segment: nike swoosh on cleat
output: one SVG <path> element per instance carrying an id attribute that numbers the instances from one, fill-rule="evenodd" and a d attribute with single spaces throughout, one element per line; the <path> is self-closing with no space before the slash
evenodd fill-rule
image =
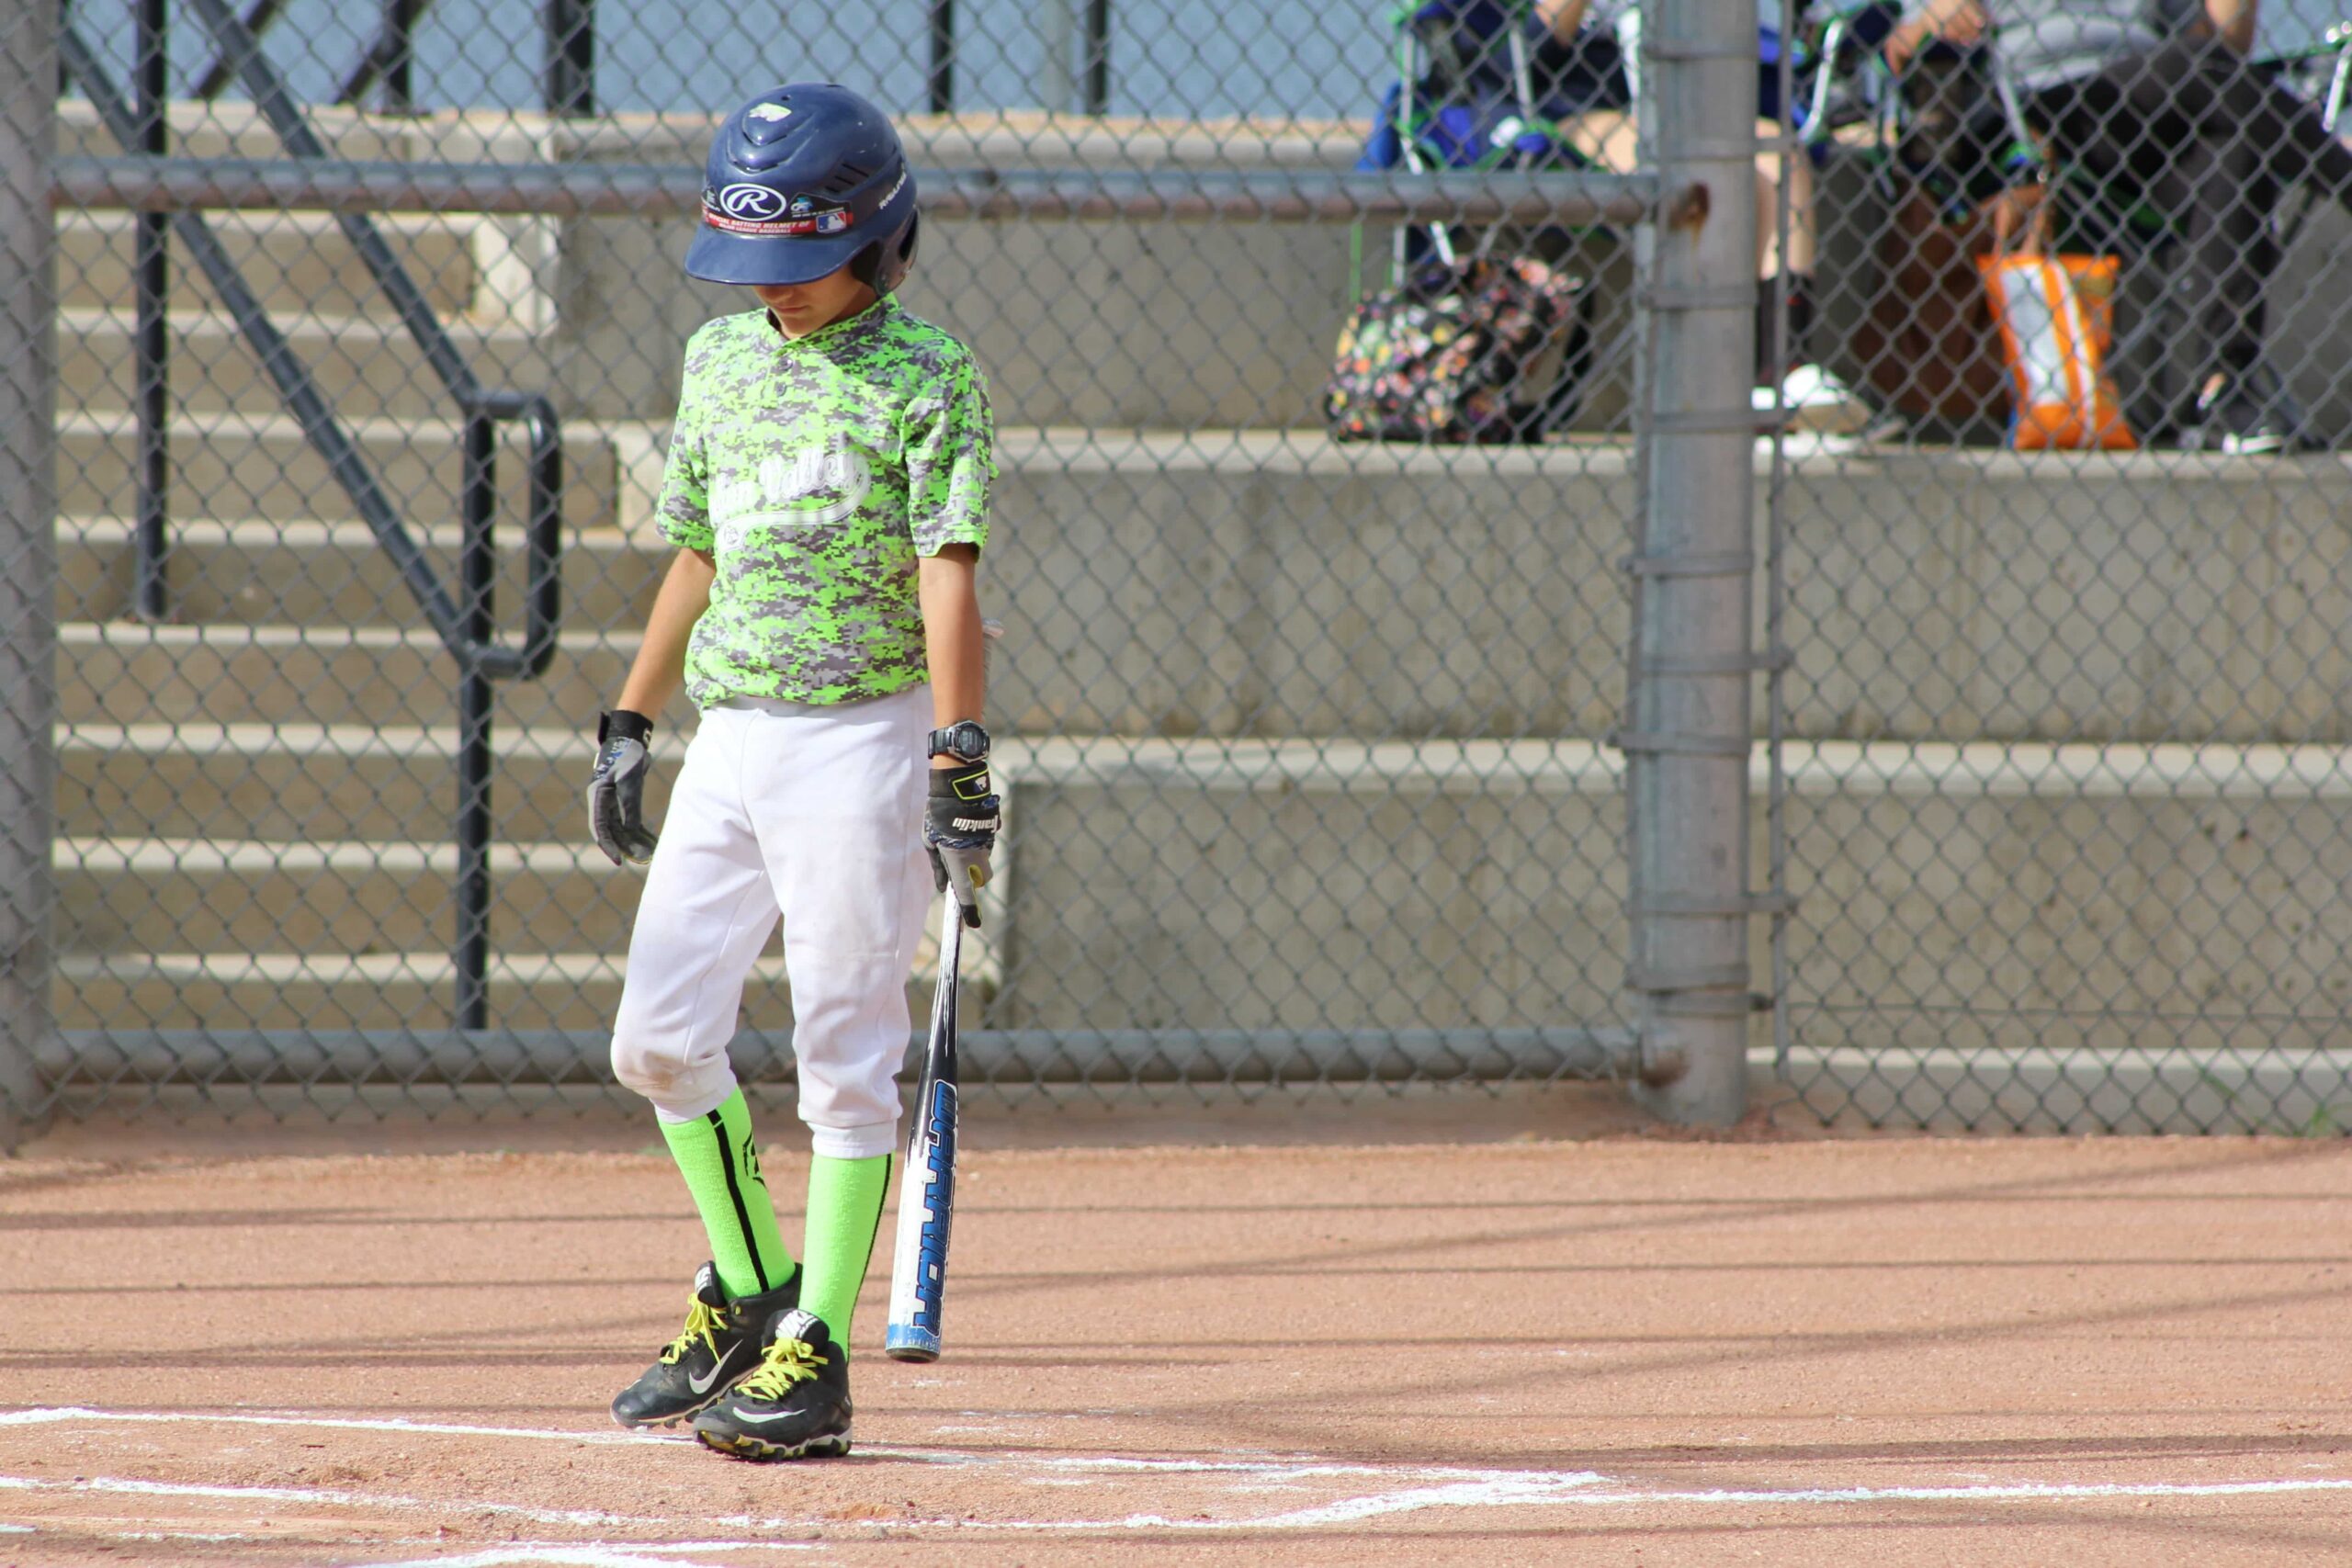
<path id="1" fill-rule="evenodd" d="M 753 1424 L 762 1424 L 799 1416 L 803 1413 L 782 1410 L 764 1415 L 759 1415 L 738 1409 L 731 1413 L 732 1419 Z"/>
<path id="2" fill-rule="evenodd" d="M 687 1380 L 691 1390 L 697 1397 L 709 1393 L 729 1363 L 747 1341 L 743 1341 L 729 1349 L 727 1354 L 717 1360 L 707 1377 L 698 1379 L 690 1374 Z"/>

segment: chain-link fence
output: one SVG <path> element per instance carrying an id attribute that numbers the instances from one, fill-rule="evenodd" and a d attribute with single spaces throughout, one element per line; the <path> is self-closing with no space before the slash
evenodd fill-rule
<path id="1" fill-rule="evenodd" d="M 1792 428 L 1772 468 L 1770 620 L 1790 661 L 1770 705 L 1772 854 L 1796 901 L 1776 946 L 1780 1060 L 1813 1109 L 1900 1122 L 2339 1132 L 2352 1114 L 2346 742 L 2345 521 L 2352 515 L 2352 156 L 2343 139 L 2352 13 L 2333 0 L 2147 6 L 1967 2 L 1924 8 L 1815 6 L 1784 98 L 1796 137 L 1779 220 L 1809 275 L 1778 290 L 1797 372 L 1788 389 Z"/>
<path id="2" fill-rule="evenodd" d="M 22 1116 L 138 1105 L 169 1087 L 233 1110 L 251 1086 L 469 1086 L 458 1101 L 493 1104 L 526 1084 L 598 1082 L 639 883 L 585 842 L 581 804 L 595 712 L 614 701 L 668 555 L 650 520 L 688 332 L 749 302 L 681 276 L 716 116 L 778 80 L 835 78 L 897 116 L 924 193 L 922 246 L 905 302 L 970 343 L 990 380 L 1003 468 L 982 602 L 1005 626 L 989 679 L 1008 827 L 987 924 L 965 953 L 967 1076 L 1002 1086 L 1496 1080 L 1618 1072 L 1635 1057 L 1634 997 L 1747 989 L 1744 977 L 1625 964 L 1626 825 L 1618 724 L 1637 579 L 1669 624 L 1711 558 L 1640 553 L 1636 236 L 1663 186 L 1637 168 L 1630 115 L 1640 53 L 1587 46 L 1559 6 L 1321 7 L 1295 0 L 742 7 L 420 0 L 365 8 L 303 0 L 76 0 L 56 11 L 55 416 L 54 1029 L 5 1094 Z M 1498 444 L 1333 439 L 1323 399 L 1350 308 L 1423 265 L 1540 254 L 1565 310 Z M 788 1060 L 790 1002 L 778 959 L 755 972 L 737 1059 L 755 1077 Z M 1645 302 L 1700 329 L 1738 300 L 1653 272 Z M 1676 429 L 1747 446 L 1745 422 L 1700 398 Z M 662 716 L 657 810 L 695 723 L 684 704 Z M 1690 377 L 1671 333 L 1647 351 L 1648 374 Z M 1716 68 L 1711 45 L 1657 52 L 1665 73 Z M 1662 678 L 1741 680 L 1737 658 Z M 1663 919 L 1736 919 L 1662 895 Z M 10 332 L 48 332 L 9 300 Z M 21 39 L 52 19 L 11 8 Z"/>
<path id="3" fill-rule="evenodd" d="M 1617 1071 L 1664 1080 L 1746 1025 L 1752 974 L 1771 976 L 1756 1038 L 1815 1112 L 1907 1122 L 2335 1130 L 2347 1109 L 2342 562 L 2352 417 L 2347 18 L 2331 0 L 1759 5 L 1754 20 L 1698 0 L 1380 6 L 883 4 L 763 19 L 702 7 L 86 0 L 59 11 L 54 308 L 10 308 L 8 356 L 54 355 L 55 420 L 9 445 L 0 483 L 53 487 L 57 518 L 6 580 L 55 582 L 56 696 L 14 702 L 6 722 L 45 734 L 0 840 L 42 843 L 54 756 L 53 919 L 12 902 L 8 974 L 53 973 L 0 1089 L 19 1112 L 367 1084 L 490 1103 L 547 1081 L 597 1082 L 637 886 L 581 840 L 585 724 L 616 692 L 666 556 L 650 524 L 686 333 L 739 302 L 679 276 L 715 114 L 775 80 L 830 75 L 872 94 L 898 117 L 924 191 L 924 241 L 907 302 L 969 341 L 991 378 L 1004 468 L 983 597 L 1006 627 L 991 678 L 1010 828 L 985 939 L 967 963 L 973 1076 L 1001 1087 L 1481 1081 Z M 1366 330 L 1427 326 L 1532 256 L 1558 314 L 1513 381 L 1504 441 L 1334 438 L 1362 413 Z M 751 991 L 738 1057 L 753 1076 L 787 1064 L 791 1002 L 773 964 Z M 1727 457 L 1758 487 L 1756 551 L 1722 492 Z M 1745 198 L 1752 64 L 1763 203 Z M 695 718 L 666 714 L 659 757 L 673 771 Z M 30 608 L 6 647 L 48 646 Z"/>

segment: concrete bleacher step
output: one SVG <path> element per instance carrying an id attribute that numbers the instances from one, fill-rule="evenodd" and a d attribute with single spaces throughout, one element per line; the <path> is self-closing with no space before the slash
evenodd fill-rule
<path id="1" fill-rule="evenodd" d="M 322 394 L 344 417 L 448 418 L 457 405 L 403 324 L 370 298 L 274 311 L 272 319 Z M 174 411 L 200 414 L 228 410 L 264 418 L 285 413 L 277 389 L 231 318 L 218 310 L 175 311 L 170 316 L 167 374 Z M 60 401 L 66 412 L 104 412 L 133 409 L 136 387 L 135 316 L 126 294 L 102 306 L 61 310 L 58 334 Z M 510 324 L 451 321 L 447 331 L 485 386 L 546 391 L 553 383 L 549 348 L 544 336 Z"/>
<path id="2" fill-rule="evenodd" d="M 67 834 L 55 840 L 56 916 L 65 953 L 85 959 L 131 959 L 160 954 L 233 958 L 256 953 L 331 957 L 446 951 L 456 930 L 458 852 L 450 842 L 317 840 L 116 839 Z M 493 842 L 490 850 L 492 951 L 502 957 L 560 960 L 566 954 L 625 955 L 645 878 L 642 868 L 613 865 L 574 820 L 563 841 Z M 967 976 L 982 976 L 994 963 L 979 938 L 967 948 Z M 916 957 L 920 978 L 935 973 L 934 931 L 927 933 Z M 437 825 L 429 818 L 405 824 L 411 832 Z"/>
<path id="3" fill-rule="evenodd" d="M 457 803 L 456 733 L 446 707 L 430 726 L 146 724 L 62 726 L 58 732 L 60 832 L 92 837 L 118 834 L 130 823 L 141 832 L 170 839 L 320 842 L 447 839 Z M 569 725 L 495 729 L 492 802 L 499 842 L 577 841 L 582 830 L 585 769 L 592 759 L 594 714 Z M 654 757 L 648 800 L 661 809 L 684 750 L 684 735 L 666 728 Z"/>
<path id="4" fill-rule="evenodd" d="M 211 228 L 266 310 L 300 315 L 362 315 L 383 310 L 379 286 L 333 215 L 304 212 L 269 213 L 225 212 L 207 215 Z M 135 224 L 131 213 L 62 210 L 56 221 L 59 303 L 68 309 L 122 310 L 130 306 L 135 289 Z M 468 216 L 380 214 L 371 221 L 439 314 L 455 318 L 470 309 L 480 279 L 473 251 L 473 219 Z M 170 307 L 175 311 L 218 310 L 220 301 L 209 279 L 175 235 L 169 244 Z"/>
<path id="5" fill-rule="evenodd" d="M 276 950 L 247 953 L 61 954 L 52 994 L 60 1029 L 375 1029 L 445 1027 L 450 1023 L 455 971 L 445 948 L 400 953 L 304 953 Z M 542 954 L 492 954 L 488 1002 L 493 1022 L 511 1028 L 608 1029 L 621 987 L 624 954 L 617 951 Z M 790 1010 L 780 958 L 762 958 L 745 992 L 745 1015 L 752 1027 L 787 1027 Z"/>
<path id="6" fill-rule="evenodd" d="M 1634 484 L 1623 444 L 1580 443 L 1532 451 L 1363 448 L 1281 433 L 1124 434 L 1008 429 L 982 595 L 1011 633 L 995 653 L 990 698 L 1006 728 L 1037 733 L 1597 735 L 1617 720 L 1626 633 L 1622 574 Z M 2352 577 L 2335 569 L 2352 502 L 2352 463 L 2341 458 L 1896 451 L 1800 455 L 1789 472 L 1790 734 L 1814 738 L 2352 741 L 2352 651 L 2333 630 L 2352 615 Z M 657 424 L 570 425 L 583 463 L 568 510 L 588 531 L 573 535 L 565 655 L 580 683 L 507 698 L 510 711 L 594 711 L 634 649 L 647 592 L 669 557 L 650 517 L 664 444 Z M 275 542 L 247 513 L 190 536 L 191 558 L 207 580 L 183 613 L 267 622 L 269 591 L 311 561 L 340 604 L 381 614 L 340 626 L 415 627 L 405 598 L 364 586 L 390 580 L 360 530 Z M 196 689 L 160 665 L 151 710 L 69 698 L 69 716 L 235 720 L 262 714 L 330 723 L 373 716 L 368 704 L 435 717 L 399 697 L 413 664 L 390 687 L 357 670 L 304 698 L 287 691 L 253 708 L 232 689 L 197 705 Z M 68 584 L 128 583 L 121 536 L 74 520 L 60 535 Z M 384 420 L 365 426 L 412 476 L 447 432 Z M 455 503 L 437 487 L 410 516 L 418 528 L 451 521 Z M 288 526 L 327 526 L 348 512 L 331 491 Z M 60 609 L 77 621 L 119 608 L 120 589 Z M 264 470 L 285 443 L 283 427 L 234 459 Z M 115 496 L 127 479 L 127 436 L 107 434 Z M 117 635 L 86 628 L 67 634 L 87 648 Z"/>
<path id="7" fill-rule="evenodd" d="M 464 149 L 457 140 L 470 122 L 491 130 L 512 122 L 508 115 L 380 115 L 340 106 L 305 105 L 302 113 L 332 158 L 373 161 L 422 157 L 437 144 L 443 157 L 462 157 Z M 274 159 L 288 155 L 282 141 L 255 106 L 240 99 L 173 99 L 165 105 L 170 152 L 177 156 Z M 106 128 L 94 104 L 77 96 L 59 99 L 56 122 L 56 150 L 59 154 L 117 155 L 125 151 Z M 487 143 L 479 130 L 473 137 L 476 156 Z"/>
<path id="8" fill-rule="evenodd" d="M 435 633 L 420 626 L 376 626 L 270 625 L 150 626 L 117 623 L 68 623 L 58 627 L 59 715 L 65 723 L 168 721 L 238 724 L 357 723 L 397 727 L 447 723 L 453 714 L 458 668 Z M 545 724 L 552 717 L 591 719 L 619 690 L 638 645 L 639 634 L 561 633 L 552 664 L 541 679 L 497 685 L 500 724 Z M 500 640 L 512 647 L 521 642 L 521 606 L 504 600 Z M 691 714 L 682 702 L 672 717 Z"/>
<path id="9" fill-rule="evenodd" d="M 1623 818 L 1619 759 L 1591 743 L 1134 742 L 1057 742 L 1001 764 L 1018 875 L 1006 891 L 1005 939 L 1021 961 L 990 1016 L 1001 1026 L 1081 1027 L 1105 1006 L 1148 1009 L 1158 1020 L 1247 1027 L 1406 1024 L 1434 1013 L 1490 1022 L 1608 1018 L 1622 1000 Z M 1824 1048 L 1894 1043 L 1890 1029 L 1965 1019 L 1972 1041 L 2028 1050 L 2051 1019 L 2067 1018 L 2073 1043 L 2130 1046 L 2135 1016 L 2227 1016 L 2285 996 L 2339 1023 L 2352 996 L 2340 887 L 2352 872 L 2352 775 L 2336 747 L 1949 745 L 1827 743 L 1787 748 L 1790 886 L 1800 900 L 1790 940 L 1806 986 L 1807 1043 Z M 1760 750 L 1751 762 L 1753 885 L 1764 886 L 1769 772 Z M 1769 922 L 1756 921 L 1751 973 L 1769 975 Z M 1137 856 L 1136 843 L 1184 845 L 1165 856 Z"/>
<path id="10" fill-rule="evenodd" d="M 356 626 L 410 624 L 417 615 L 408 588 L 370 530 L 356 522 L 205 519 L 173 522 L 166 567 L 172 617 L 184 623 Z M 567 621 L 583 626 L 641 626 L 659 585 L 669 552 L 636 544 L 616 528 L 568 529 L 562 568 Z M 123 516 L 60 518 L 58 615 L 61 621 L 104 622 L 130 616 L 136 560 L 134 524 Z M 500 566 L 497 602 L 512 610 L 522 605 L 527 563 L 521 529 L 510 516 L 495 534 Z M 446 584 L 456 584 L 461 530 L 453 524 L 413 526 L 412 533 Z"/>
<path id="11" fill-rule="evenodd" d="M 187 412 L 169 422 L 174 448 L 167 507 L 175 518 L 235 517 L 293 520 L 353 514 L 349 501 L 291 415 Z M 343 422 L 394 506 L 414 525 L 456 519 L 463 478 L 462 422 L 453 417 L 345 417 Z M 61 513 L 129 515 L 136 506 L 137 436 L 130 416 L 116 412 L 62 412 L 57 421 L 57 504 Z M 608 525 L 615 515 L 616 470 L 612 442 L 594 430 L 573 426 L 564 429 L 564 516 L 577 526 Z M 526 514 L 529 482 L 525 446 L 510 425 L 502 438 L 498 466 L 501 514 L 518 521 Z"/>
<path id="12" fill-rule="evenodd" d="M 1008 740 L 996 762 L 1012 837 L 992 941 L 1021 960 L 989 1016 L 1001 1027 L 1080 1027 L 1112 998 L 1182 1025 L 1405 1025 L 1424 1004 L 1491 1023 L 1607 1015 L 1621 982 L 1621 761 L 1591 740 Z M 2336 748 L 1816 744 L 1788 749 L 1790 863 L 1819 1044 L 1841 1030 L 1867 1032 L 1889 996 L 1960 1009 L 1990 987 L 2015 1007 L 2113 1019 L 2274 992 L 2291 975 L 2335 1005 L 2352 983 L 2339 887 L 2352 874 L 2352 777 Z M 447 731 L 209 733 L 173 746 L 162 727 L 62 735 L 66 833 L 101 837 L 122 819 L 201 848 L 120 843 L 65 866 L 68 909 L 94 909 L 87 943 L 62 925 L 68 951 L 108 941 L 250 942 L 276 953 L 310 920 L 334 953 L 366 950 L 364 908 L 427 946 L 447 930 L 441 832 L 455 802 Z M 495 783 L 502 943 L 518 952 L 580 952 L 594 930 L 619 948 L 636 881 L 582 849 L 578 800 L 589 751 L 582 731 L 501 732 Z M 2046 964 L 1981 950 L 1978 932 L 2050 926 Z M 685 736 L 667 736 L 650 803 L 662 812 Z M 2280 919 L 2241 927 L 2222 916 L 2256 894 Z M 1758 752 L 1752 842 L 1764 854 L 1764 761 Z M 1185 850 L 1134 863 L 1135 835 Z M 223 822 L 245 835 L 295 835 L 286 845 L 223 840 Z M 2177 918 L 2155 927 L 2137 916 L 2153 897 Z"/>
<path id="13" fill-rule="evenodd" d="M 309 838 L 288 842 L 251 840 L 62 837 L 54 848 L 58 914 L 78 953 L 417 952 L 447 941 L 453 928 L 457 856 L 446 811 L 409 822 L 407 831 L 442 832 L 440 843 Z M 568 841 L 492 845 L 492 944 L 500 953 L 609 953 L 625 949 L 642 876 L 632 868 L 625 874 L 582 837 Z"/>
<path id="14" fill-rule="evenodd" d="M 990 942 L 1018 957 L 989 1014 L 995 1027 L 1079 1027 L 1117 1015 L 1223 1027 L 1407 1025 L 1437 1014 L 1497 1024 L 1612 1016 L 1621 1000 L 1623 806 L 1620 759 L 1594 741 L 1144 740 L 1100 737 L 1007 741 L 997 762 L 1012 837 Z M 1889 996 L 1953 1009 L 1981 1037 L 2029 1047 L 2041 1016 L 2071 1015 L 2218 1010 L 2300 976 L 2316 1006 L 2352 1004 L 2344 935 L 2327 917 L 2352 866 L 2352 776 L 2336 748 L 1831 744 L 1788 748 L 1791 885 L 1801 900 L 1792 940 L 1808 953 L 1811 1043 L 1869 1043 Z M 65 863 L 61 940 L 85 1017 L 186 1024 L 248 1017 L 293 1027 L 327 1007 L 389 1022 L 434 990 L 385 967 L 377 942 L 447 943 L 447 830 L 454 798 L 447 730 L 192 732 L 144 726 L 61 734 L 62 828 L 81 848 Z M 503 731 L 493 788 L 505 1022 L 591 1028 L 612 991 L 599 976 L 581 1001 L 546 999 L 584 972 L 560 963 L 598 939 L 618 953 L 636 882 L 583 849 L 577 819 L 588 746 L 581 730 Z M 271 954 L 312 940 L 345 967 L 283 975 L 190 948 L 211 940 Z M 685 738 L 666 737 L 652 804 L 661 812 Z M 1766 768 L 1758 753 L 1752 838 L 1763 874 Z M 2225 918 L 2257 893 L 2285 917 L 2243 927 Z M 2158 930 L 2135 918 L 2154 896 L 2179 917 Z M 114 840 L 124 820 L 177 842 Z M 1183 847 L 1138 858 L 1136 843 Z"/>

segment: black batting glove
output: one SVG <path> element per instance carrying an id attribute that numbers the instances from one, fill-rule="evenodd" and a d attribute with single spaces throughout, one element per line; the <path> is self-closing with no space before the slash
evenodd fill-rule
<path id="1" fill-rule="evenodd" d="M 922 837 L 934 872 L 935 888 L 944 891 L 953 887 L 965 925 L 976 928 L 981 923 L 978 890 L 989 881 L 991 852 L 1001 822 L 1001 802 L 993 792 L 988 764 L 984 761 L 932 770 Z"/>
<path id="2" fill-rule="evenodd" d="M 630 863 L 641 865 L 650 862 L 658 837 L 644 820 L 643 788 L 650 767 L 650 745 L 654 729 L 650 718 L 627 709 L 601 713 L 598 724 L 598 755 L 587 795 L 592 837 L 616 865 Z"/>

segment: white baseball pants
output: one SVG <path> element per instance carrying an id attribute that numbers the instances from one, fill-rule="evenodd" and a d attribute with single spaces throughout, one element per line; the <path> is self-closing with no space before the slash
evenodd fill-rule
<path id="1" fill-rule="evenodd" d="M 893 1151 L 900 1103 L 895 1081 L 911 1029 L 904 992 L 929 908 L 932 883 L 920 836 L 928 771 L 923 746 L 933 716 L 929 690 L 920 686 L 888 697 L 827 706 L 741 699 L 706 709 L 667 809 L 636 919 L 611 1052 L 616 1077 L 670 1120 L 697 1120 L 726 1101 L 737 1086 L 729 1054 L 746 976 L 782 915 L 802 1120 L 810 1126 L 815 1153 L 843 1158 L 865 1158 Z"/>

